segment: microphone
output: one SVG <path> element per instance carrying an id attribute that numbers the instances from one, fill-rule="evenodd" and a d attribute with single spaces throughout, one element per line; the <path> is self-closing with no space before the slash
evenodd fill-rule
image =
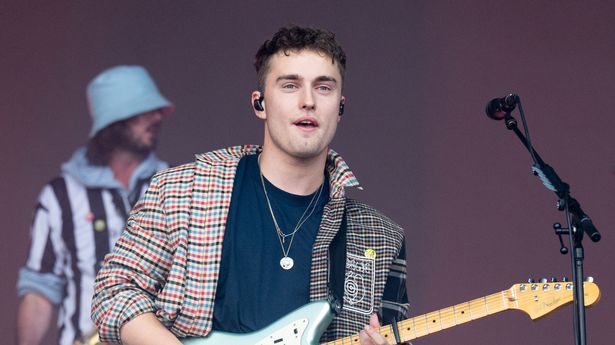
<path id="1" fill-rule="evenodd" d="M 506 114 L 510 114 L 516 107 L 516 106 L 519 101 L 519 97 L 514 94 L 510 94 L 504 97 L 492 99 L 486 106 L 486 113 L 489 118 L 496 120 L 501 120 L 505 118 Z"/>

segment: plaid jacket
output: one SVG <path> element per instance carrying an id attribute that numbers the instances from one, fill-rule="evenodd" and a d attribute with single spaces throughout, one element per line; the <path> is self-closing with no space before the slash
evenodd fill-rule
<path id="1" fill-rule="evenodd" d="M 161 322 L 178 337 L 204 336 L 211 330 L 215 295 L 227 214 L 229 209 L 236 166 L 243 155 L 259 153 L 260 146 L 239 146 L 198 155 L 195 162 L 166 170 L 154 176 L 148 190 L 132 211 L 122 236 L 106 259 L 96 279 L 92 315 L 103 341 L 120 342 L 120 326 L 142 313 L 153 312 Z M 344 187 L 358 187 L 358 182 L 341 157 L 330 150 L 327 165 L 330 176 L 330 200 L 324 208 L 320 229 L 313 247 L 310 295 L 311 300 L 327 299 L 328 247 L 341 224 L 344 207 L 347 213 L 347 257 L 345 279 L 344 308 L 329 327 L 322 340 L 329 340 L 357 333 L 368 323 L 370 313 L 378 311 L 405 317 L 408 309 L 405 287 L 404 233 L 400 227 L 374 209 L 345 197 Z"/>

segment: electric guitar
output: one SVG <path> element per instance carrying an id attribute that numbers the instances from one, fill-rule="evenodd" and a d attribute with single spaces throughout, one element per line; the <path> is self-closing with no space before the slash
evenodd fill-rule
<path id="1" fill-rule="evenodd" d="M 543 283 L 517 283 L 506 290 L 466 302 L 397 322 L 397 329 L 401 342 L 405 342 L 506 310 L 514 309 L 526 312 L 533 321 L 573 301 L 573 284 L 569 282 L 559 282 Z M 272 324 L 258 331 L 241 334 L 235 334 L 223 332 L 212 332 L 204 338 L 185 338 L 179 340 L 185 345 L 316 345 L 333 318 L 329 302 L 316 300 L 288 314 Z M 600 288 L 593 282 L 584 282 L 584 298 L 585 306 L 591 306 L 600 300 Z M 327 345 L 359 344 L 359 336 L 358 334 L 322 344 Z M 396 343 L 392 325 L 379 327 L 378 332 L 391 343 Z M 80 344 L 100 344 L 97 332 Z"/>
<path id="2" fill-rule="evenodd" d="M 529 283 L 515 284 L 509 289 L 460 304 L 398 322 L 397 327 L 401 342 L 405 342 L 506 310 L 515 309 L 525 311 L 533 321 L 542 317 L 556 309 L 573 301 L 573 284 L 569 282 L 554 282 L 550 283 Z M 188 338 L 180 339 L 184 345 L 315 345 L 333 318 L 329 304 L 325 301 L 316 301 L 308 304 L 283 317 L 274 323 L 258 331 L 244 334 L 234 334 L 223 332 L 213 332 L 203 338 Z M 600 294 L 598 286 L 592 282 L 584 282 L 584 298 L 585 306 L 591 306 L 599 300 Z M 359 336 L 358 334 L 322 344 L 327 345 L 359 344 Z M 377 329 L 390 343 L 395 343 L 393 328 L 389 325 Z"/>

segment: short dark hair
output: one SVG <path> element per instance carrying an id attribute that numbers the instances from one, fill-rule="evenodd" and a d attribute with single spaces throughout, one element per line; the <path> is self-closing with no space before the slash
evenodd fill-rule
<path id="1" fill-rule="evenodd" d="M 337 62 L 342 79 L 344 78 L 346 63 L 346 56 L 340 45 L 336 42 L 334 34 L 328 30 L 322 29 L 291 25 L 281 28 L 276 32 L 270 40 L 266 40 L 260 47 L 255 56 L 255 66 L 257 73 L 259 90 L 264 91 L 265 77 L 269 69 L 269 61 L 272 56 L 282 50 L 287 57 L 290 51 L 307 49 L 316 51 L 325 54 L 331 58 L 333 63 Z"/>

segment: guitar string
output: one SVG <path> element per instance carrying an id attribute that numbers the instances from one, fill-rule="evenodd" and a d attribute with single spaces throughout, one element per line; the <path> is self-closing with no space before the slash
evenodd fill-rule
<path id="1" fill-rule="evenodd" d="M 427 315 L 438 313 L 443 310 L 453 308 L 449 307 L 425 314 L 414 317 L 398 322 L 398 328 L 401 336 L 407 329 L 407 324 L 412 321 L 414 325 L 411 329 L 415 336 L 403 340 L 410 340 L 433 333 L 447 328 L 449 327 L 441 328 L 432 332 L 428 331 L 418 335 L 416 334 L 416 330 L 423 327 L 429 329 L 429 323 L 427 320 Z M 357 342 L 358 335 L 352 335 L 354 336 L 347 337 L 330 342 L 328 342 L 323 344 L 338 345 L 345 345 L 347 340 L 349 345 Z M 377 331 L 384 336 L 385 334 L 389 336 L 393 336 L 392 326 L 390 325 L 380 327 Z M 466 302 L 460 304 L 469 304 L 468 309 L 484 308 L 481 306 L 471 306 L 472 302 L 483 300 L 483 297 Z M 506 292 L 506 290 L 499 293 L 493 294 L 485 297 L 492 300 L 501 300 L 500 295 Z M 423 325 L 416 326 L 415 320 L 425 319 Z M 474 320 L 468 317 L 467 322 Z M 499 311 L 507 310 L 505 308 Z M 482 316 L 490 315 L 489 313 Z M 448 315 L 443 317 L 444 318 L 448 317 Z"/>
<path id="2" fill-rule="evenodd" d="M 449 307 L 398 322 L 398 329 L 401 334 L 408 330 L 407 324 L 412 321 L 414 326 L 409 329 L 414 332 L 415 337 L 404 340 L 410 340 L 458 325 L 510 309 L 524 309 L 512 307 L 515 303 L 522 304 L 532 303 L 535 298 L 537 293 L 547 294 L 556 292 L 556 294 L 567 293 L 572 296 L 572 290 L 551 290 L 527 291 L 522 293 L 518 293 L 517 289 L 508 289 L 503 291 L 472 300 Z M 461 309 L 470 311 L 478 309 L 485 309 L 487 305 L 495 304 L 491 311 L 485 310 L 484 314 L 477 314 L 477 317 L 467 316 L 466 321 L 449 323 L 450 326 L 446 327 L 446 323 L 441 319 L 451 320 L 449 319 L 455 319 L 456 314 L 451 312 L 457 306 L 466 304 L 467 308 Z M 440 329 L 433 332 L 428 332 L 418 335 L 416 333 L 417 327 L 415 321 L 420 318 L 426 318 L 424 326 L 428 328 L 427 316 L 436 313 L 446 316 L 441 316 L 439 321 Z M 324 343 L 333 345 L 340 344 L 345 344 L 346 339 L 351 344 L 356 342 L 358 335 L 347 337 L 330 342 Z M 382 334 L 386 334 L 392 337 L 392 325 L 381 326 L 377 331 Z M 560 304 L 547 312 L 548 313 L 570 302 L 570 300 Z M 512 296 L 517 296 L 513 300 L 506 302 Z M 498 304 L 500 304 L 500 308 L 496 308 Z M 445 327 L 441 327 L 444 322 Z"/>
<path id="3" fill-rule="evenodd" d="M 446 308 L 436 311 L 443 315 L 438 322 L 441 330 L 463 323 L 487 316 L 509 309 L 523 309 L 510 306 L 516 302 L 522 304 L 532 303 L 536 294 L 529 290 L 527 294 L 516 295 L 518 296 L 515 301 L 506 302 L 502 297 L 507 299 L 509 290 L 504 290 L 502 292 L 486 296 L 483 298 L 476 299 L 463 303 L 459 304 L 454 307 L 466 304 L 468 305 L 466 309 L 470 312 L 473 311 L 480 311 L 485 308 L 484 303 L 492 306 L 491 310 L 484 312 L 484 314 L 479 314 L 475 317 L 469 316 L 462 322 L 456 321 L 457 314 L 452 313 L 453 307 Z M 402 325 L 399 330 L 402 333 L 408 330 L 407 324 L 411 321 L 415 322 L 419 318 L 425 317 L 436 312 L 433 312 L 399 322 L 398 325 Z M 415 327 L 409 329 L 416 334 L 417 328 L 415 323 Z M 429 321 L 422 325 L 429 329 Z M 427 332 L 419 336 L 430 334 L 434 332 Z M 453 323 L 447 321 L 455 320 Z M 538 291 L 544 293 L 547 291 Z M 568 302 L 559 305 L 558 307 Z M 567 291 L 571 293 L 572 291 Z M 498 304 L 500 305 L 498 309 Z"/>

